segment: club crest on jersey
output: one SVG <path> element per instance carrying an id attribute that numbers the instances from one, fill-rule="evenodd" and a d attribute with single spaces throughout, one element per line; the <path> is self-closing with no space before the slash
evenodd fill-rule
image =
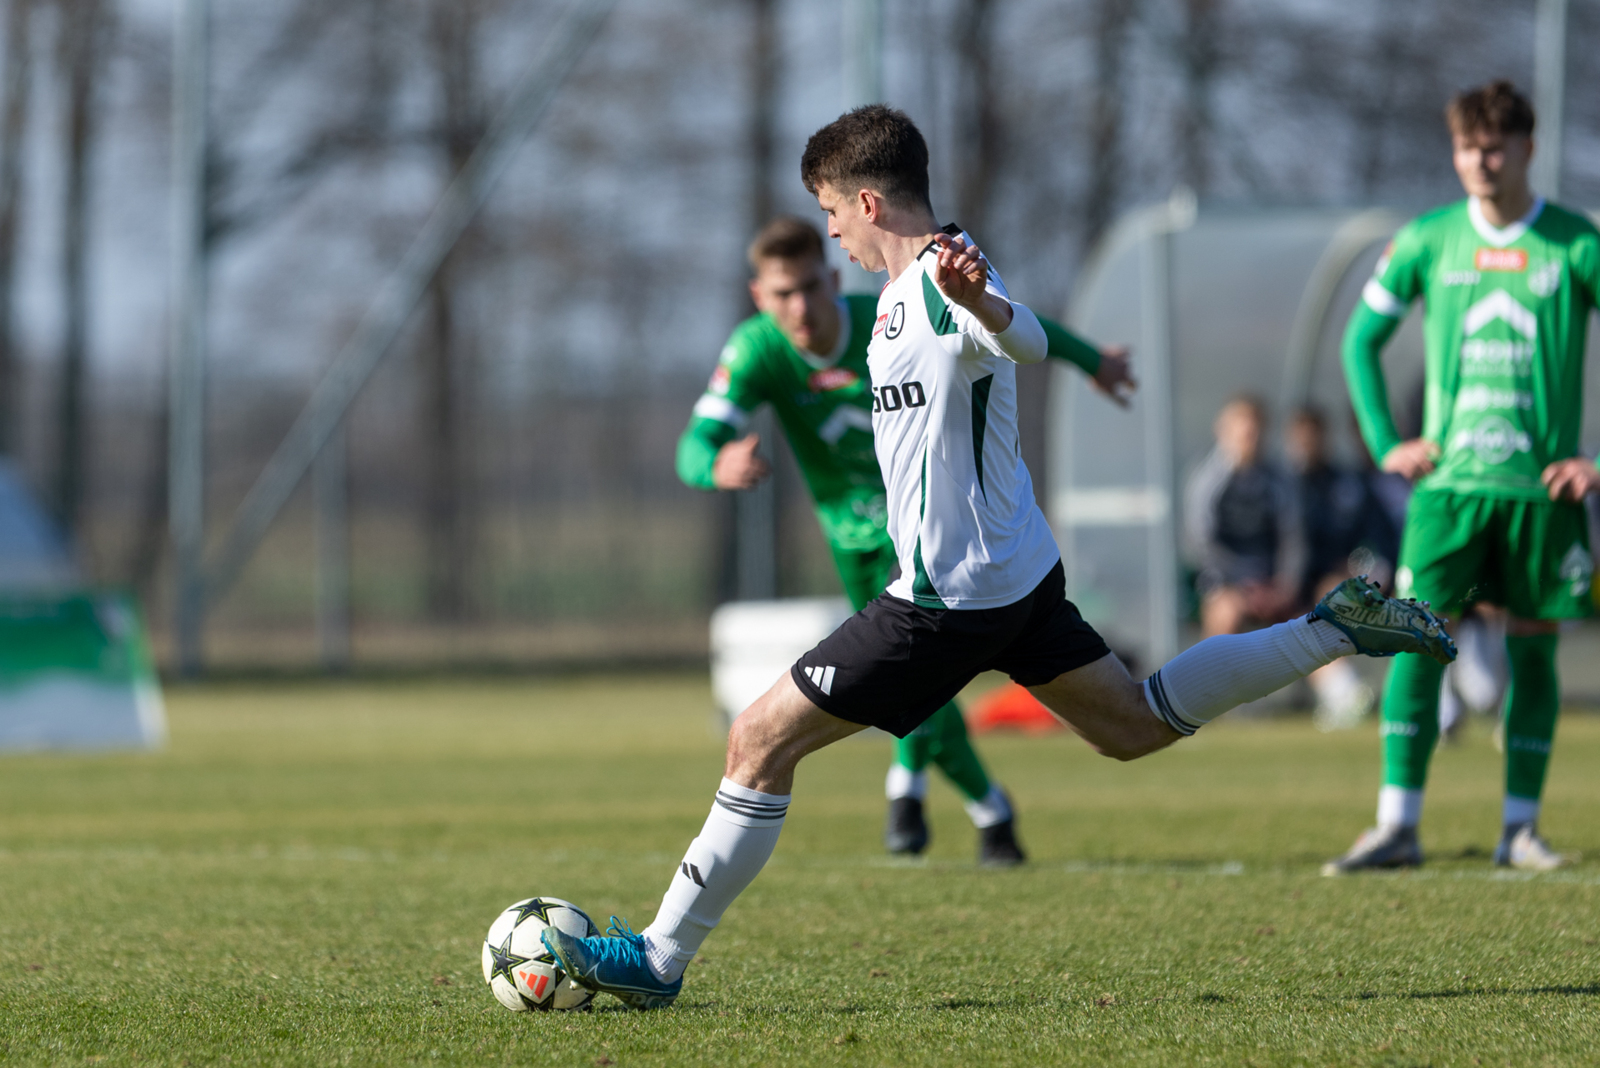
<path id="1" fill-rule="evenodd" d="M 1562 265 L 1560 261 L 1550 261 L 1537 269 L 1528 277 L 1528 285 L 1531 292 L 1540 297 L 1549 297 L 1560 287 L 1562 275 Z"/>
<path id="2" fill-rule="evenodd" d="M 1526 251 L 1519 249 L 1480 247 L 1475 251 L 1474 266 L 1478 271 L 1519 273 L 1527 270 L 1528 256 Z"/>
<path id="3" fill-rule="evenodd" d="M 835 367 L 814 371 L 808 377 L 808 386 L 813 393 L 828 392 L 853 386 L 860 381 L 859 375 L 853 370 Z"/>
<path id="4" fill-rule="evenodd" d="M 885 337 L 892 340 L 898 337 L 903 330 L 905 321 L 905 306 L 903 302 L 897 302 L 889 314 L 885 332 Z"/>

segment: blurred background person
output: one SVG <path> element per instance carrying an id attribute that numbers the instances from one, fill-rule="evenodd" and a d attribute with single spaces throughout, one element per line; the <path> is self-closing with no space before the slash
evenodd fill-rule
<path id="1" fill-rule="evenodd" d="M 1500 717 L 1509 678 L 1506 654 L 1506 614 L 1503 608 L 1479 602 L 1466 610 L 1451 632 L 1458 643 L 1458 659 L 1445 670 L 1440 694 L 1439 717 L 1441 743 L 1453 743 L 1459 740 L 1469 714 Z M 1502 744 L 1502 725 L 1497 722 L 1495 736 L 1497 748 Z"/>
<path id="2" fill-rule="evenodd" d="M 1195 584 L 1200 598 L 1200 617 L 1204 636 L 1235 633 L 1283 620 L 1297 606 L 1306 556 L 1301 520 L 1290 482 L 1261 453 L 1267 418 L 1263 403 L 1252 395 L 1240 394 L 1223 406 L 1214 423 L 1215 447 L 1189 478 L 1185 490 L 1184 525 L 1189 554 L 1200 570 Z"/>
<path id="3" fill-rule="evenodd" d="M 1297 407 L 1285 426 L 1284 449 L 1306 548 L 1295 610 L 1307 610 L 1324 594 L 1352 575 L 1364 574 L 1386 587 L 1392 578 L 1399 539 L 1398 529 L 1380 498 L 1370 472 L 1334 463 L 1328 452 L 1326 416 L 1315 405 Z M 1307 677 L 1316 698 L 1314 714 L 1318 726 L 1325 730 L 1354 725 L 1371 713 L 1376 698 L 1352 664 L 1338 660 Z"/>

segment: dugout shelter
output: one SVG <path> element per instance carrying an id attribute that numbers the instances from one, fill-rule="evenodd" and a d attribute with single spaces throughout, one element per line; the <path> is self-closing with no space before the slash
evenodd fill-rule
<path id="1" fill-rule="evenodd" d="M 1168 202 L 1127 214 L 1110 230 L 1087 262 L 1065 317 L 1074 328 L 1101 344 L 1130 344 L 1140 387 L 1128 411 L 1108 404 L 1068 368 L 1051 370 L 1046 506 L 1062 551 L 1070 597 L 1116 649 L 1131 654 L 1145 670 L 1179 652 L 1188 605 L 1179 540 L 1183 480 L 1212 447 L 1212 420 L 1226 400 L 1246 390 L 1265 401 L 1272 415 L 1265 448 L 1275 453 L 1284 416 L 1299 404 L 1314 403 L 1326 412 L 1334 455 L 1350 464 L 1366 455 L 1352 424 L 1339 350 L 1346 321 L 1388 238 L 1416 212 L 1397 209 L 1254 209 L 1202 207 L 1182 191 Z M 1392 403 L 1400 420 L 1422 385 L 1423 354 L 1420 304 L 1414 306 L 1384 355 Z M 1600 374 L 1587 379 L 1583 449 L 1591 456 L 1600 443 Z M 1589 367 L 1600 351 L 1591 321 Z"/>

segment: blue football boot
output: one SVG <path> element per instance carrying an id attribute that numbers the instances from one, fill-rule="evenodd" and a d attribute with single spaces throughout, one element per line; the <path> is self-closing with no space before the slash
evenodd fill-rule
<path id="1" fill-rule="evenodd" d="M 627 923 L 613 916 L 606 936 L 580 938 L 566 933 L 553 926 L 547 927 L 540 936 L 544 944 L 574 981 L 590 990 L 612 994 L 634 1009 L 644 1010 L 669 1007 L 682 989 L 682 976 L 670 984 L 657 977 L 649 966 L 644 938 L 633 933 Z"/>
<path id="2" fill-rule="evenodd" d="M 1315 607 L 1311 615 L 1335 626 L 1349 637 L 1359 653 L 1367 656 L 1386 657 L 1402 652 L 1418 653 L 1447 665 L 1457 658 L 1455 643 L 1426 603 L 1384 596 L 1377 586 L 1361 576 L 1345 580 L 1332 590 Z"/>

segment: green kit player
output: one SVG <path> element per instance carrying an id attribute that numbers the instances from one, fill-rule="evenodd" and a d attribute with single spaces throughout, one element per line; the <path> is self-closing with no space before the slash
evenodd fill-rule
<path id="1" fill-rule="evenodd" d="M 1507 608 L 1511 685 L 1505 711 L 1505 788 L 1502 837 L 1493 857 L 1497 864 L 1544 871 L 1564 862 L 1539 836 L 1536 825 L 1560 702 L 1556 657 L 1558 621 L 1588 615 L 1593 567 L 1581 499 L 1600 490 L 1600 470 L 1578 454 L 1587 320 L 1600 297 L 1600 232 L 1584 217 L 1534 197 L 1527 181 L 1535 116 L 1529 103 L 1503 80 L 1459 95 L 1445 111 L 1454 143 L 1454 165 L 1469 198 L 1419 217 L 1400 230 L 1381 260 L 1346 331 L 1343 356 L 1353 402 L 1368 446 L 1383 468 L 1415 481 L 1396 576 L 1397 596 L 1418 596 L 1450 615 L 1479 599 Z M 1345 856 L 1325 866 L 1326 874 L 1421 863 L 1417 833 L 1428 764 L 1437 739 L 1441 665 L 1421 656 L 1401 653 L 1388 677 L 1382 717 L 1384 775 L 1376 823 Z M 1401 442 L 1388 406 L 1379 355 L 1413 301 L 1423 299 L 1426 349 L 1424 426 L 1421 438 Z"/>
<path id="2" fill-rule="evenodd" d="M 759 312 L 736 328 L 677 448 L 677 470 L 684 483 L 702 489 L 741 490 L 753 487 L 769 473 L 754 434 L 738 437 L 754 410 L 771 403 L 801 468 L 849 600 L 857 611 L 887 588 L 897 557 L 887 529 L 885 490 L 872 435 L 873 396 L 866 358 L 877 315 L 877 295 L 838 296 L 836 273 L 827 267 L 821 236 L 807 221 L 781 216 L 767 225 L 750 245 L 751 296 Z M 890 802 L 885 844 L 892 853 L 918 854 L 930 838 L 922 807 L 930 762 L 944 772 L 965 798 L 967 812 L 979 831 L 979 862 L 1000 865 L 1022 862 L 1010 800 L 991 780 L 972 745 L 960 710 L 950 702 L 898 744 L 885 787 Z M 1076 363 L 1113 399 L 1132 387 L 1125 349 L 1098 350 L 1044 319 L 1050 354 Z"/>

